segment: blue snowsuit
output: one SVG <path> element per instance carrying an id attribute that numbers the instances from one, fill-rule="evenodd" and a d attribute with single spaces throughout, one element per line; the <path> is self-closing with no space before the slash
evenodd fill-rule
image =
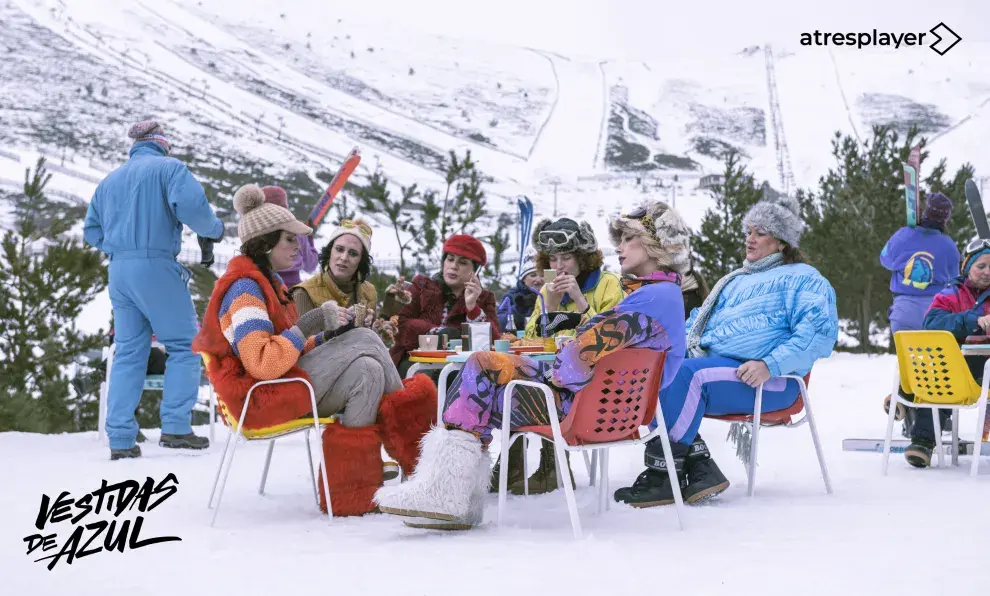
<path id="1" fill-rule="evenodd" d="M 817 359 L 829 357 L 838 337 L 838 321 L 834 288 L 818 271 L 806 264 L 790 264 L 735 278 L 723 288 L 701 337 L 701 347 L 707 351 L 707 357 L 685 359 L 673 381 L 660 392 L 660 403 L 670 439 L 689 446 L 695 439 L 704 415 L 753 414 L 755 405 L 755 389 L 738 380 L 735 370 L 748 360 L 760 360 L 765 362 L 772 377 L 808 374 Z M 783 409 L 793 404 L 798 397 L 798 386 L 795 380 L 773 379 L 764 385 L 762 412 L 768 412 Z M 690 330 L 700 309 L 694 309 L 685 326 Z"/>
<path id="2" fill-rule="evenodd" d="M 197 330 L 196 316 L 188 285 L 190 274 L 174 257 L 180 252 L 183 223 L 200 236 L 219 240 L 223 234 L 223 225 L 213 212 L 202 187 L 183 163 L 171 157 L 155 142 L 144 141 L 133 144 L 128 161 L 107 176 L 98 186 L 88 208 L 84 228 L 85 241 L 109 255 L 109 291 L 114 314 L 115 354 L 109 382 L 106 429 L 112 449 L 127 449 L 135 444 L 138 428 L 134 414 L 142 392 L 153 332 L 165 347 L 168 355 L 160 414 L 163 433 L 183 435 L 191 432 L 191 411 L 196 402 L 200 375 L 199 359 L 190 349 Z"/>

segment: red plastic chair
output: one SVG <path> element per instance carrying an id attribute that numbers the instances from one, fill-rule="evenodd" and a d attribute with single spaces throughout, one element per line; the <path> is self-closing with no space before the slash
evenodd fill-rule
<path id="1" fill-rule="evenodd" d="M 592 381 L 576 394 L 568 415 L 561 421 L 551 414 L 551 425 L 529 426 L 510 431 L 511 416 L 503 415 L 498 524 L 502 521 L 507 500 L 508 454 L 511 443 L 523 436 L 534 435 L 554 443 L 558 485 L 563 486 L 575 538 L 581 538 L 582 532 L 571 482 L 562 480 L 561 466 L 567 451 L 593 451 L 599 453 L 598 511 L 610 508 L 608 473 L 608 450 L 612 447 L 643 444 L 659 434 L 663 445 L 664 454 L 672 485 L 678 487 L 670 443 L 658 399 L 666 353 L 634 348 L 620 350 L 601 359 L 596 365 Z M 549 412 L 556 412 L 555 396 L 546 384 L 524 381 L 511 381 L 503 395 L 503 412 L 511 412 L 511 396 L 518 386 L 532 387 L 543 391 Z M 683 501 L 678 488 L 675 498 L 679 524 L 682 530 Z M 644 437 L 640 437 L 640 428 L 655 418 L 658 427 Z"/>
<path id="2" fill-rule="evenodd" d="M 768 381 L 794 379 L 798 382 L 800 393 L 794 404 L 785 409 L 769 412 L 761 412 L 764 383 L 757 388 L 755 401 L 754 414 L 734 414 L 704 417 L 711 419 L 745 424 L 750 428 L 752 436 L 747 470 L 748 480 L 748 495 L 753 496 L 755 489 L 755 480 L 759 432 L 761 427 L 775 427 L 796 428 L 808 422 L 827 493 L 832 494 L 832 487 L 813 416 L 808 395 L 808 388 L 811 372 L 803 377 L 793 375 L 783 375 L 779 377 L 773 377 Z M 804 416 L 797 418 L 803 410 Z"/>

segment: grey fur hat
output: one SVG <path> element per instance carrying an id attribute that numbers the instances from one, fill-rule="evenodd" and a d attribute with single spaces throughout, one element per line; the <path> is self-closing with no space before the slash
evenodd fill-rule
<path id="1" fill-rule="evenodd" d="M 584 253 L 595 253 L 598 249 L 598 243 L 590 224 L 584 221 L 579 223 L 569 218 L 561 218 L 554 221 L 546 219 L 539 222 L 534 229 L 532 237 L 532 246 L 538 251 L 548 255 L 573 252 Z"/>
<path id="2" fill-rule="evenodd" d="M 756 227 L 763 228 L 775 238 L 785 242 L 792 247 L 797 248 L 801 237 L 806 227 L 800 216 L 800 206 L 796 198 L 784 195 L 763 199 L 753 206 L 745 215 L 743 221 L 743 234 L 747 236 L 749 227 Z"/>
<path id="3" fill-rule="evenodd" d="M 663 201 L 649 201 L 636 210 L 618 217 L 609 217 L 608 228 L 611 241 L 617 247 L 620 243 L 623 235 L 629 233 L 641 238 L 648 255 L 662 267 L 683 275 L 690 271 L 691 265 L 690 243 L 691 231 L 678 212 Z"/>

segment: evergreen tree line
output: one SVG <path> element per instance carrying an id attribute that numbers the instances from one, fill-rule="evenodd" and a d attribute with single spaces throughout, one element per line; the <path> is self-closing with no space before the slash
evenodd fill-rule
<path id="1" fill-rule="evenodd" d="M 890 126 L 874 126 L 871 137 L 862 142 L 836 133 L 832 143 L 833 166 L 820 178 L 817 188 L 801 189 L 796 192 L 807 227 L 799 246 L 809 260 L 830 282 L 836 291 L 838 313 L 845 333 L 855 341 L 838 348 L 859 352 L 885 351 L 892 348 L 887 331 L 889 327 L 888 311 L 892 298 L 889 287 L 891 273 L 881 266 L 879 256 L 884 244 L 896 230 L 907 225 L 902 164 L 906 162 L 912 145 L 921 145 L 921 175 L 918 192 L 923 205 L 926 192 L 941 192 L 953 200 L 953 212 L 946 229 L 961 250 L 976 234 L 964 195 L 964 182 L 974 176 L 974 168 L 967 162 L 948 178 L 945 160 L 926 169 L 926 141 L 913 127 L 903 138 Z M 736 153 L 726 155 L 722 184 L 711 189 L 715 204 L 706 213 L 693 243 L 698 268 L 710 285 L 727 273 L 742 266 L 744 237 L 742 219 L 748 209 L 767 194 L 776 192 L 765 182 L 759 183 L 741 162 Z"/>
<path id="2" fill-rule="evenodd" d="M 96 429 L 99 385 L 105 370 L 98 351 L 106 344 L 106 331 L 87 335 L 75 325 L 82 308 L 107 287 L 106 261 L 102 254 L 66 233 L 80 223 L 81 215 L 61 202 L 47 199 L 43 191 L 50 178 L 43 159 L 25 175 L 24 192 L 13 196 L 14 225 L 0 241 L 0 276 L 4 281 L 0 299 L 0 431 L 60 432 Z M 922 144 L 921 193 L 941 191 L 954 200 L 954 211 L 947 230 L 961 248 L 975 233 L 963 195 L 964 180 L 973 177 L 973 167 L 966 163 L 949 179 L 944 160 L 933 168 L 926 168 L 926 141 L 913 128 L 903 139 L 891 127 L 874 127 L 871 138 L 862 143 L 837 133 L 831 145 L 834 164 L 814 188 L 796 191 L 807 226 L 800 248 L 834 286 L 844 331 L 858 342 L 850 349 L 867 352 L 885 349 L 884 329 L 888 326 L 889 273 L 880 266 L 879 253 L 887 239 L 905 222 L 902 166 L 913 144 Z M 513 214 L 490 212 L 483 186 L 486 179 L 468 151 L 462 158 L 451 150 L 443 171 L 445 185 L 440 190 L 401 185 L 397 193 L 378 167 L 364 186 L 349 185 L 334 205 L 336 224 L 359 213 L 374 216 L 380 225 L 375 234 L 394 233 L 399 245 L 400 276 L 437 270 L 443 238 L 456 233 L 475 234 L 491 248 L 494 255 L 484 273 L 487 287 L 498 295 L 515 281 L 515 265 L 501 261 L 511 248 L 510 234 L 518 222 Z M 741 221 L 748 208 L 775 190 L 749 173 L 737 152 L 725 155 L 722 183 L 710 189 L 713 201 L 694 237 L 695 267 L 710 284 L 742 265 L 744 236 Z M 208 268 L 194 266 L 191 289 L 201 317 L 216 277 Z M 141 427 L 156 426 L 159 392 L 147 393 L 137 414 Z M 396 276 L 376 270 L 371 276 L 381 295 Z M 307 214 L 311 204 L 293 204 L 294 212 Z M 205 182 L 208 195 L 232 189 L 214 189 L 212 180 Z"/>

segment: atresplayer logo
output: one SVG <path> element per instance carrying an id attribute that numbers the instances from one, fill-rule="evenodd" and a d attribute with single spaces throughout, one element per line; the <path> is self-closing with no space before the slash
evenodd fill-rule
<path id="1" fill-rule="evenodd" d="M 944 23 L 941 22 L 927 32 L 913 33 L 907 33 L 885 32 L 874 29 L 870 32 L 822 32 L 817 30 L 812 33 L 801 33 L 801 46 L 854 46 L 858 49 L 875 46 L 883 47 L 892 45 L 896 50 L 906 45 L 907 47 L 925 45 L 925 37 L 934 38 L 929 47 L 940 55 L 944 55 L 963 39 Z"/>

